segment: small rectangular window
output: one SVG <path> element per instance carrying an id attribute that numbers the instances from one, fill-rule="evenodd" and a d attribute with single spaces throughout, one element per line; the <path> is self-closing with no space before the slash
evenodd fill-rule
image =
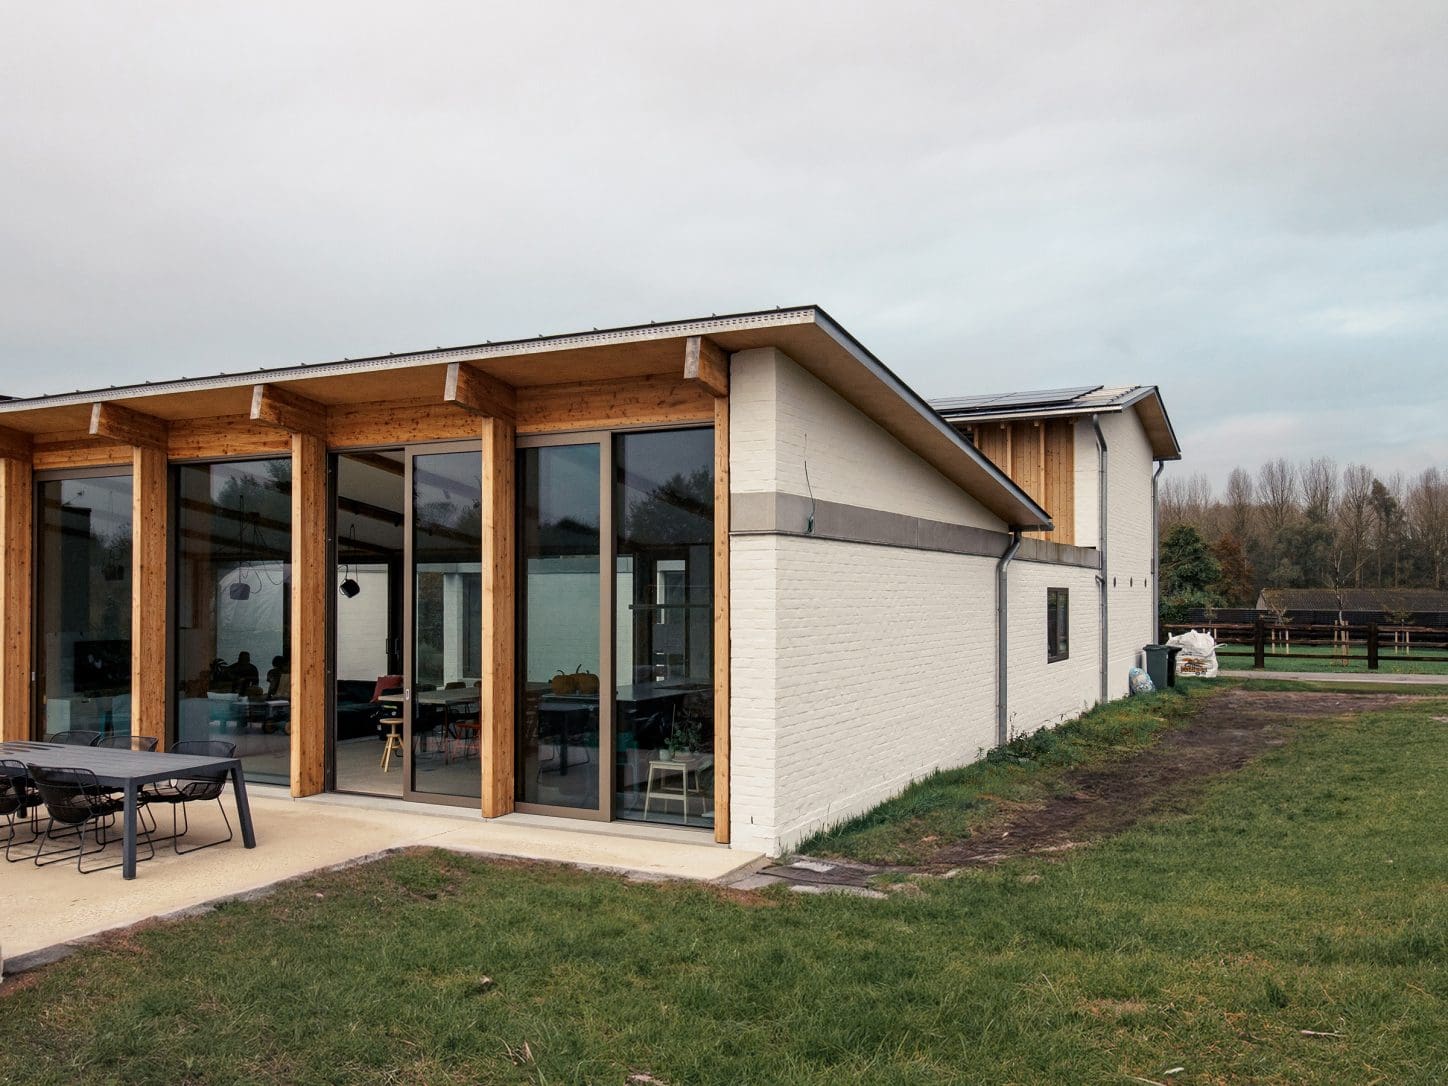
<path id="1" fill-rule="evenodd" d="M 1047 588 L 1047 635 L 1048 663 L 1067 659 L 1069 655 L 1069 590 L 1065 588 Z"/>

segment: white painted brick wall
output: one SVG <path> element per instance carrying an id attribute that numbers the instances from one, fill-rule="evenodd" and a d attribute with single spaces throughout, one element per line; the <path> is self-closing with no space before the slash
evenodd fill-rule
<path id="1" fill-rule="evenodd" d="M 772 348 L 740 352 L 731 357 L 731 490 L 736 493 L 771 492 L 805 495 L 812 492 L 815 498 L 946 522 L 1003 530 L 1002 521 L 784 354 Z"/>
<path id="2" fill-rule="evenodd" d="M 733 704 L 731 714 L 732 838 L 736 845 L 778 854 L 820 828 L 869 809 L 933 770 L 972 762 L 994 743 L 994 563 L 992 559 L 798 537 L 734 537 L 731 554 Z"/>
<path id="3" fill-rule="evenodd" d="M 1014 737 L 1074 719 L 1099 701 L 1099 598 L 1095 570 L 1016 560 L 1008 567 L 1008 685 L 1007 716 L 1009 733 Z M 1069 592 L 1069 658 L 1048 663 L 1047 640 L 1047 588 L 1066 588 Z"/>
<path id="4" fill-rule="evenodd" d="M 1118 414 L 1102 415 L 1100 421 L 1108 446 L 1108 578 L 1115 582 L 1109 588 L 1109 690 L 1113 698 L 1127 693 L 1129 669 L 1139 664 L 1141 647 L 1154 639 L 1153 596 L 1151 581 L 1152 524 L 1151 515 L 1152 475 L 1155 469 L 1147 436 L 1134 409 Z M 1098 539 L 1099 502 L 1096 440 L 1089 419 L 1080 419 L 1075 429 L 1077 545 L 1096 547 Z"/>
<path id="5" fill-rule="evenodd" d="M 1128 671 L 1139 663 L 1142 646 L 1154 640 L 1152 612 L 1153 594 L 1151 583 L 1151 477 L 1155 467 L 1147 435 L 1134 410 L 1102 419 L 1109 448 L 1108 522 L 1109 526 L 1109 689 L 1113 697 L 1128 693 Z"/>
<path id="6" fill-rule="evenodd" d="M 736 535 L 731 538 L 731 837 L 735 846 L 778 855 L 816 830 L 870 809 L 925 774 L 974 761 L 995 742 L 995 559 L 790 536 Z M 1002 523 L 783 355 L 771 348 L 733 356 L 731 400 L 731 488 L 734 493 L 773 492 L 804 494 L 803 461 L 807 444 L 811 484 L 818 499 L 1001 530 Z M 1016 560 L 1010 571 L 1010 724 L 1018 734 L 1061 723 L 1095 703 L 1099 689 L 1098 600 L 1094 570 Z M 1113 560 L 1112 696 L 1126 693 L 1126 673 L 1150 633 L 1150 452 L 1135 414 L 1102 418 L 1112 456 L 1111 516 Z M 1096 538 L 1096 453 L 1090 425 L 1077 427 L 1079 544 Z M 1055 664 L 1046 663 L 1046 587 L 1067 587 L 1071 593 L 1071 657 Z"/>

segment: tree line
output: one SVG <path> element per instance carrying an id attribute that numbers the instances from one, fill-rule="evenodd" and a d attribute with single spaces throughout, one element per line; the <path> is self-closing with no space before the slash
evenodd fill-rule
<path id="1" fill-rule="evenodd" d="M 1159 490 L 1164 612 L 1175 580 L 1182 594 L 1201 598 L 1174 600 L 1180 606 L 1253 606 L 1262 588 L 1444 588 L 1448 570 L 1448 474 L 1433 466 L 1410 478 L 1400 473 L 1380 475 L 1361 463 L 1340 467 L 1329 457 L 1299 463 L 1280 458 L 1264 463 L 1255 473 L 1235 467 L 1219 495 L 1204 474 L 1163 478 Z M 1185 578 L 1172 578 L 1173 566 L 1191 572 Z"/>

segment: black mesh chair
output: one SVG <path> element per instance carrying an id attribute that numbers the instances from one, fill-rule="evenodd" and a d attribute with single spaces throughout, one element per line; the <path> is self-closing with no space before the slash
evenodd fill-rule
<path id="1" fill-rule="evenodd" d="M 22 843 L 27 844 L 35 842 L 39 837 L 38 813 L 43 805 L 28 776 L 25 766 L 17 761 L 0 759 L 0 814 L 5 820 L 7 832 L 5 843 L 5 859 L 9 862 L 17 862 L 30 856 L 12 856 L 12 850 L 16 842 L 18 824 L 29 822 L 30 840 Z"/>
<path id="2" fill-rule="evenodd" d="M 45 741 L 48 743 L 83 746 L 94 746 L 101 737 L 100 731 L 84 729 L 76 729 L 57 732 L 47 735 Z"/>
<path id="3" fill-rule="evenodd" d="M 173 812 L 173 832 L 170 838 L 177 854 L 184 854 L 232 841 L 234 834 L 220 797 L 230 772 L 224 770 L 196 771 L 168 782 L 143 789 L 139 797 L 142 804 L 170 804 Z M 228 832 L 224 838 L 183 849 L 178 841 L 190 829 L 185 806 L 190 802 L 217 802 Z M 235 758 L 235 744 L 218 740 L 199 740 L 174 743 L 169 753 L 224 758 Z"/>
<path id="4" fill-rule="evenodd" d="M 81 768 L 51 768 L 29 765 L 27 771 L 36 788 L 49 819 L 34 858 L 37 867 L 65 861 L 74 850 L 78 871 L 83 874 L 121 866 L 122 859 L 87 870 L 84 865 L 84 858 L 102 853 L 110 842 L 107 831 L 115 825 L 115 815 L 123 810 L 124 802 L 101 787 L 92 770 Z M 76 839 L 75 846 L 61 849 L 59 853 L 43 860 L 47 844 L 54 840 L 72 837 Z M 91 828 L 97 847 L 89 850 L 84 846 L 87 826 Z M 155 855 L 149 834 L 143 834 L 149 851 L 142 859 L 150 859 Z"/>
<path id="5" fill-rule="evenodd" d="M 94 745 L 98 747 L 146 752 L 155 752 L 158 745 L 158 738 L 149 736 L 126 734 L 115 734 L 100 738 Z"/>

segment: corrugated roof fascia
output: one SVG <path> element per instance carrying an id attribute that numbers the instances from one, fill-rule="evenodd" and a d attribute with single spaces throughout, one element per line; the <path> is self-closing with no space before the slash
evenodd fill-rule
<path id="1" fill-rule="evenodd" d="M 619 343 L 642 342 L 739 330 L 813 323 L 819 308 L 813 305 L 658 323 L 654 323 L 472 345 L 252 370 L 206 377 L 177 379 L 0 401 L 0 413 L 245 386 L 263 382 L 287 382 L 353 373 L 407 369 L 442 362 L 509 357 Z"/>
<path id="2" fill-rule="evenodd" d="M 922 418 L 977 464 L 1000 486 L 1008 491 L 1027 511 L 1029 516 L 1039 517 L 1038 523 L 1024 522 L 1010 526 L 1024 530 L 1052 530 L 1053 524 L 1049 513 L 974 446 L 968 442 L 921 396 L 896 375 L 893 371 L 824 310 L 816 306 L 816 324 L 885 383 L 902 399 L 913 407 Z"/>

